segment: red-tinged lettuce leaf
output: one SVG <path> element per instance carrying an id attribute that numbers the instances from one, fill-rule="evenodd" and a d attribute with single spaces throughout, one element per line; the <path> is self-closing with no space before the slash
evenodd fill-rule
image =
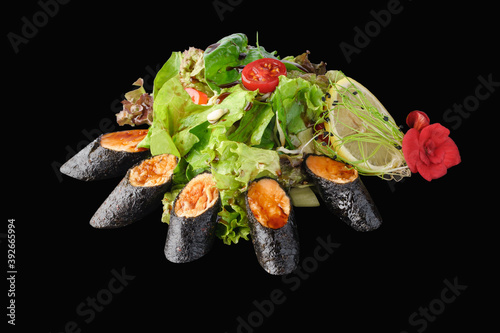
<path id="1" fill-rule="evenodd" d="M 318 64 L 314 64 L 309 61 L 308 56 L 311 52 L 307 51 L 306 52 L 294 58 L 295 63 L 299 65 L 309 73 L 313 73 L 319 75 L 324 75 L 326 72 L 326 63 L 322 61 Z"/>
<path id="2" fill-rule="evenodd" d="M 143 79 L 141 78 L 133 83 L 134 86 L 140 87 L 125 94 L 126 99 L 122 101 L 123 109 L 116 115 L 118 124 L 121 126 L 126 125 L 130 125 L 132 126 L 146 124 L 151 125 L 153 121 L 153 97 L 148 94 L 143 87 Z"/>

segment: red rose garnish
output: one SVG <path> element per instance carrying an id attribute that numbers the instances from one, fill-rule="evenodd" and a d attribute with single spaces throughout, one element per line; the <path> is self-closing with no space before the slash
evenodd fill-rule
<path id="1" fill-rule="evenodd" d="M 429 181 L 442 177 L 447 173 L 447 169 L 460 163 L 461 160 L 458 148 L 453 140 L 449 137 L 450 131 L 445 127 L 438 123 L 429 125 L 429 119 L 426 114 L 420 111 L 414 111 L 407 117 L 407 122 L 409 126 L 414 126 L 403 136 L 403 153 L 409 168 L 414 173 L 419 173 L 425 179 Z"/>

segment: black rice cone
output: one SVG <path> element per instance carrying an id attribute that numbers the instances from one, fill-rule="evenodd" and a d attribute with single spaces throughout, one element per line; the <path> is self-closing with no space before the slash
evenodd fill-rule
<path id="1" fill-rule="evenodd" d="M 137 152 L 118 151 L 106 148 L 101 145 L 101 139 L 103 135 L 101 135 L 81 150 L 61 166 L 60 172 L 75 179 L 86 181 L 94 181 L 118 177 L 123 175 L 134 165 L 138 162 L 151 156 L 150 151 L 148 150 Z"/>
<path id="2" fill-rule="evenodd" d="M 175 208 L 178 201 L 182 198 L 181 194 L 191 184 L 187 184 L 179 194 L 174 202 L 170 217 L 170 221 L 164 251 L 166 258 L 170 261 L 176 263 L 187 263 L 199 259 L 208 253 L 212 248 L 215 238 L 215 232 L 217 221 L 217 216 L 221 206 L 221 199 L 218 190 L 216 202 L 200 214 L 192 217 L 178 216 Z M 196 180 L 195 176 L 191 182 Z"/>
<path id="3" fill-rule="evenodd" d="M 307 162 L 310 157 L 316 155 L 308 155 L 304 161 L 304 167 L 307 174 L 312 180 L 322 200 L 330 211 L 355 230 L 360 231 L 371 231 L 380 227 L 382 223 L 382 219 L 374 202 L 356 171 L 355 179 L 347 182 L 336 182 L 318 175 L 310 169 Z M 325 156 L 323 158 L 330 158 Z"/>
<path id="4" fill-rule="evenodd" d="M 299 262 L 299 238 L 292 205 L 290 199 L 288 200 L 290 204 L 290 211 L 285 225 L 279 228 L 273 228 L 264 226 L 258 221 L 250 207 L 248 193 L 245 196 L 248 217 L 248 221 L 253 245 L 256 256 L 259 263 L 266 272 L 273 275 L 283 275 L 288 274 L 295 270 Z"/>

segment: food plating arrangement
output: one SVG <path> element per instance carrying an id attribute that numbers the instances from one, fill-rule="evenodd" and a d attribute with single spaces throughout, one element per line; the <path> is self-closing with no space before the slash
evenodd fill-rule
<path id="1" fill-rule="evenodd" d="M 449 168 L 460 163 L 460 155 L 448 129 L 437 123 L 431 124 L 428 116 L 422 111 L 411 111 L 405 120 L 409 128 L 406 134 L 376 97 L 362 84 L 338 70 L 328 70 L 324 62 L 310 63 L 308 51 L 297 56 L 281 57 L 259 45 L 250 46 L 246 35 L 236 32 L 203 49 L 190 47 L 183 52 L 174 52 L 156 75 L 152 92 L 146 92 L 141 78 L 133 83 L 138 88 L 125 94 L 122 111 L 116 115 L 120 126 L 141 127 L 101 135 L 65 163 L 60 170 L 65 175 L 85 181 L 124 177 L 91 218 L 90 225 L 95 228 L 120 228 L 140 220 L 163 205 L 162 222 L 169 223 L 164 252 L 169 262 L 186 263 L 198 259 L 208 253 L 217 239 L 228 245 L 251 239 L 258 262 L 266 272 L 275 275 L 290 274 L 299 264 L 299 238 L 294 207 L 315 207 L 323 204 L 335 216 L 358 232 L 374 231 L 382 225 L 382 218 L 361 177 L 377 175 L 382 181 L 399 180 L 418 172 L 427 182 L 444 176 Z"/>

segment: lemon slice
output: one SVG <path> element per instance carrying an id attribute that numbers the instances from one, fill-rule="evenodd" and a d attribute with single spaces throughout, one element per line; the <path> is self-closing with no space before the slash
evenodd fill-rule
<path id="1" fill-rule="evenodd" d="M 329 142 L 339 159 L 354 166 L 361 174 L 370 175 L 377 175 L 385 179 L 397 179 L 411 175 L 406 163 L 401 149 L 403 134 L 390 114 L 375 96 L 363 85 L 349 77 L 344 77 L 332 84 L 326 99 L 328 114 L 325 125 L 325 130 L 331 133 Z"/>

